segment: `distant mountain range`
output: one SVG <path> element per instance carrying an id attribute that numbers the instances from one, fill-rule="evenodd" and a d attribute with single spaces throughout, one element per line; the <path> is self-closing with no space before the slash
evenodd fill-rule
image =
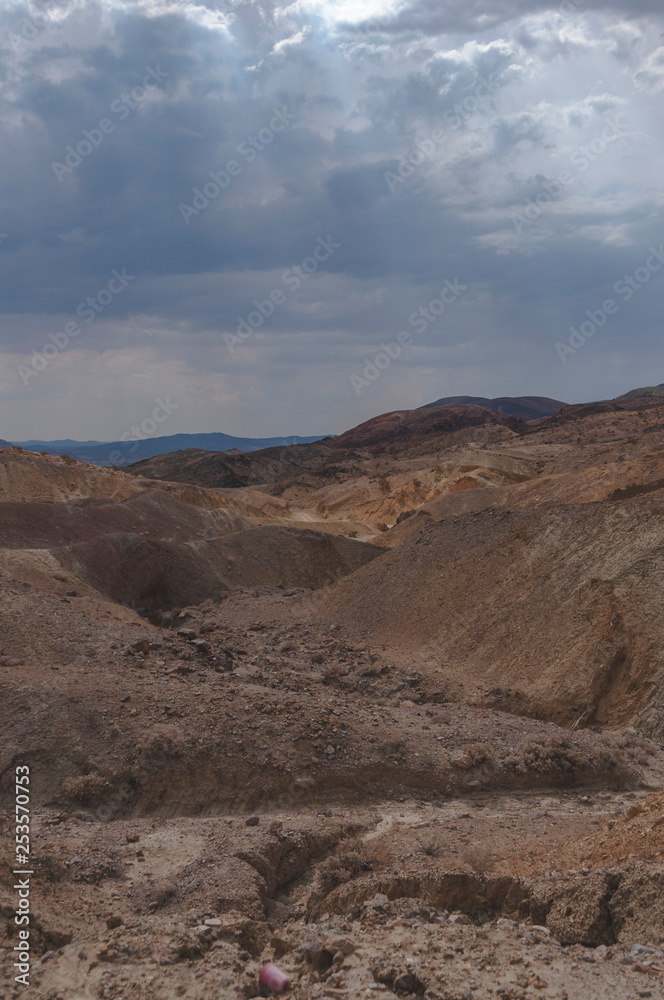
<path id="1" fill-rule="evenodd" d="M 16 444 L 30 451 L 39 451 L 55 455 L 67 454 L 80 461 L 103 467 L 112 465 L 122 467 L 159 456 L 192 449 L 209 452 L 224 452 L 249 453 L 265 449 L 312 443 L 325 440 L 333 449 L 351 444 L 351 438 L 380 421 L 394 414 L 383 414 L 336 438 L 322 435 L 304 437 L 242 438 L 220 433 L 182 434 L 131 441 L 100 442 L 66 439 L 49 441 L 33 440 L 9 443 L 0 439 L 0 446 L 5 447 Z M 444 397 L 419 407 L 419 411 L 443 407 L 478 406 L 523 421 L 533 421 L 556 416 L 563 410 L 571 416 L 578 407 L 606 408 L 612 402 L 626 401 L 643 397 L 664 397 L 664 384 L 638 388 L 610 400 L 570 407 L 562 401 L 546 397 L 530 396 L 487 398 L 467 395 Z M 453 420 L 453 409 L 440 420 Z"/>
<path id="2" fill-rule="evenodd" d="M 107 442 L 89 441 L 81 442 L 69 439 L 50 441 L 33 440 L 21 442 L 14 442 L 27 450 L 45 452 L 56 455 L 66 454 L 80 461 L 103 467 L 113 465 L 122 467 L 152 457 L 192 448 L 216 452 L 224 452 L 235 450 L 241 452 L 251 452 L 273 447 L 317 442 L 322 436 L 301 437 L 295 436 L 260 439 L 235 437 L 222 433 L 203 433 L 199 434 L 181 434 L 143 439 L 139 441 L 123 441 Z"/>
<path id="3" fill-rule="evenodd" d="M 481 406 L 511 416 L 518 417 L 525 421 L 555 415 L 568 404 L 561 401 L 545 397 L 533 396 L 487 398 L 471 396 L 454 396 L 452 397 L 445 397 L 420 407 L 422 409 L 461 404 Z"/>

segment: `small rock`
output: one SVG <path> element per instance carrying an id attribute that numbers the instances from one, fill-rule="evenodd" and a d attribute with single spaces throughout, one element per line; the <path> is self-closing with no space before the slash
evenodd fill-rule
<path id="1" fill-rule="evenodd" d="M 396 520 L 396 524 L 400 524 L 405 520 L 415 515 L 416 511 L 413 509 L 404 511 L 399 514 Z"/>
<path id="2" fill-rule="evenodd" d="M 177 674 L 187 674 L 193 672 L 193 669 L 185 662 L 178 662 L 178 663 L 169 668 L 166 672 L 167 675 L 170 676 Z"/>
<path id="3" fill-rule="evenodd" d="M 260 822 L 260 817 L 256 815 L 252 815 L 246 819 L 246 825 L 251 827 L 254 826 L 258 826 Z"/>
<path id="4" fill-rule="evenodd" d="M 309 970 L 319 972 L 327 970 L 333 964 L 333 954 L 318 942 L 309 942 L 303 946 L 303 953 Z"/>
<path id="5" fill-rule="evenodd" d="M 413 971 L 406 971 L 395 978 L 393 988 L 395 993 L 402 994 L 413 994 L 422 995 L 425 991 L 425 985 Z"/>
<path id="6" fill-rule="evenodd" d="M 274 952 L 275 957 L 280 958 L 291 950 L 291 945 L 289 941 L 284 938 L 274 935 L 276 936 L 271 937 L 269 943 Z"/>
<path id="7" fill-rule="evenodd" d="M 381 910 L 388 905 L 389 901 L 388 897 L 382 893 L 378 893 L 373 897 L 365 902 L 364 905 L 365 909 L 372 910 Z"/>
<path id="8" fill-rule="evenodd" d="M 325 945 L 326 949 L 333 953 L 341 952 L 345 956 L 352 954 L 355 950 L 355 946 L 350 939 L 344 936 L 334 934 L 325 937 Z"/>
<path id="9" fill-rule="evenodd" d="M 206 640 L 202 638 L 197 638 L 192 641 L 192 645 L 196 650 L 198 652 L 204 655 L 210 654 L 212 650 L 211 644 Z"/>
<path id="10" fill-rule="evenodd" d="M 658 958 L 664 957 L 664 953 L 661 951 L 649 946 L 638 944 L 634 944 L 629 953 L 634 960 L 639 954 L 647 954 L 652 955 Z"/>
<path id="11" fill-rule="evenodd" d="M 106 920 L 106 925 L 109 930 L 115 929 L 123 924 L 123 920 L 121 916 L 117 915 L 110 915 Z"/>

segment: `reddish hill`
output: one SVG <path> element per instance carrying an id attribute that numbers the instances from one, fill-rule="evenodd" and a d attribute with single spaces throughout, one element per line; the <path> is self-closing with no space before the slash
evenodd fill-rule
<path id="1" fill-rule="evenodd" d="M 484 407 L 505 414 L 518 417 L 527 421 L 544 418 L 555 414 L 569 404 L 547 397 L 534 396 L 504 397 L 493 398 L 469 396 L 452 396 L 442 398 L 419 408 L 426 409 L 458 404 L 469 404 Z"/>
<path id="2" fill-rule="evenodd" d="M 338 436 L 325 442 L 328 447 L 338 449 L 369 449 L 373 451 L 392 452 L 415 446 L 423 442 L 431 442 L 434 436 L 447 434 L 469 428 L 487 425 L 503 426 L 517 433 L 522 432 L 526 426 L 522 420 L 478 406 L 461 404 L 413 410 L 394 411 L 377 416 Z"/>
<path id="3" fill-rule="evenodd" d="M 627 396 L 609 400 L 578 404 L 573 404 L 566 406 L 555 415 L 538 422 L 538 426 L 544 426 L 551 427 L 581 418 L 604 414 L 646 410 L 661 408 L 663 404 L 662 396 L 648 395 L 635 397 Z"/>

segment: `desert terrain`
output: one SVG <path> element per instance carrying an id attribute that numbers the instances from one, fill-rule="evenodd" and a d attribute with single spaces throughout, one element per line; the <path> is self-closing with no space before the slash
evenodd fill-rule
<path id="1" fill-rule="evenodd" d="M 363 998 L 617 1000 L 664 996 L 664 399 L 646 390 L 617 400 L 573 406 L 530 420 L 464 402 L 381 415 L 335 438 L 247 453 L 191 450 L 158 456 L 124 469 L 102 469 L 63 457 L 0 447 L 0 828 L 7 848 L 0 863 L 2 996 L 51 1000 L 231 1000 L 269 995 L 258 979 L 264 961 L 274 962 L 290 979 L 287 997 Z M 17 944 L 13 861 L 15 777 L 17 766 L 30 767 L 31 849 L 31 987 L 16 985 L 10 956 Z"/>

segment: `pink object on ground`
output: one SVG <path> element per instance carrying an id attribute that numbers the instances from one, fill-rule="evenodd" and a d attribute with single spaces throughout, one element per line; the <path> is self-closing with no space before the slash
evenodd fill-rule
<path id="1" fill-rule="evenodd" d="M 290 978 L 280 970 L 277 966 L 268 961 L 262 968 L 259 977 L 259 983 L 278 993 L 282 992 L 290 986 Z"/>

